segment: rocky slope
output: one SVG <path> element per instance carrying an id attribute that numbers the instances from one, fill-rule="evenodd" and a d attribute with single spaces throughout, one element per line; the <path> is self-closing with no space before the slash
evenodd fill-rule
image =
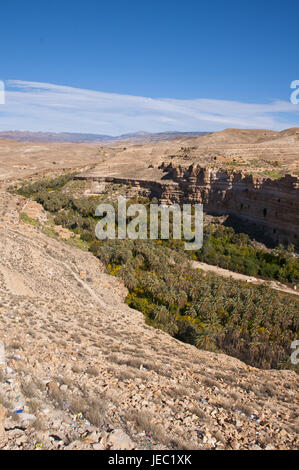
<path id="1" fill-rule="evenodd" d="M 261 174 L 282 176 L 287 173 L 299 174 L 299 128 L 277 132 L 266 130 L 254 130 L 230 129 L 197 137 L 193 135 L 159 134 L 154 137 L 150 135 L 133 136 L 122 136 L 116 141 L 79 143 L 63 142 L 40 142 L 32 141 L 20 142 L 7 139 L 0 136 L 0 180 L 6 178 L 31 176 L 42 170 L 48 170 L 56 171 L 60 169 L 93 164 L 97 166 L 97 172 L 106 176 L 113 176 L 117 175 L 129 178 L 134 178 L 150 166 L 158 167 L 163 161 L 169 163 L 189 165 L 193 162 L 202 166 L 220 166 L 230 169 L 245 169 L 253 174 Z"/>
<path id="2" fill-rule="evenodd" d="M 0 354 L 0 449 L 170 449 L 174 448 L 217 449 L 293 449 L 298 447 L 298 416 L 297 375 L 290 371 L 263 371 L 250 367 L 231 357 L 198 350 L 146 325 L 142 314 L 127 307 L 123 302 L 126 292 L 118 280 L 105 274 L 98 260 L 88 253 L 68 245 L 65 241 L 46 236 L 39 227 L 21 222 L 19 213 L 23 211 L 24 199 L 10 195 L 2 188 L 0 203 L 0 339 L 3 344 Z"/>

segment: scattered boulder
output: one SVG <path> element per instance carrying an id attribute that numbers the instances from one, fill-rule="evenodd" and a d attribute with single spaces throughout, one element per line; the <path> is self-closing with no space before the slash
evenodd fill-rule
<path id="1" fill-rule="evenodd" d="M 57 383 L 55 381 L 51 381 L 47 383 L 47 388 L 49 392 L 49 393 L 58 392 L 59 389 Z"/>
<path id="2" fill-rule="evenodd" d="M 116 450 L 131 450 L 135 448 L 136 444 L 132 441 L 130 437 L 120 429 L 116 429 L 111 432 L 107 438 L 107 444 L 111 449 Z"/>

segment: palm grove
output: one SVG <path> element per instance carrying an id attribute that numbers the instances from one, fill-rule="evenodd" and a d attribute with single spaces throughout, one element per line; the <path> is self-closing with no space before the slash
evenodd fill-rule
<path id="1" fill-rule="evenodd" d="M 101 260 L 110 274 L 120 277 L 128 289 L 126 303 L 144 314 L 148 324 L 160 328 L 176 338 L 206 350 L 226 353 L 256 367 L 267 368 L 297 367 L 290 363 L 290 346 L 298 334 L 298 321 L 299 301 L 297 297 L 275 291 L 265 286 L 257 286 L 224 278 L 192 268 L 191 259 L 197 259 L 251 275 L 257 275 L 289 282 L 297 282 L 299 278 L 299 261 L 282 247 L 271 253 L 253 247 L 248 236 L 244 234 L 237 234 L 229 227 L 208 227 L 203 248 L 196 252 L 185 252 L 182 240 L 97 240 L 94 233 L 97 219 L 94 215 L 97 204 L 109 199 L 109 194 L 97 198 L 75 197 L 67 187 L 73 180 L 74 174 L 66 174 L 56 178 L 42 180 L 11 189 L 24 196 L 33 198 L 52 214 L 55 224 L 61 225 L 75 232 L 93 254 Z M 138 202 L 148 205 L 151 201 L 143 199 Z"/>

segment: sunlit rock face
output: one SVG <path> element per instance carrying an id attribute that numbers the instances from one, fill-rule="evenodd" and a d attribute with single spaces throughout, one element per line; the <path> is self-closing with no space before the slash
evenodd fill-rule
<path id="1" fill-rule="evenodd" d="M 110 182 L 129 185 L 139 194 L 157 197 L 163 203 L 202 203 L 205 211 L 217 215 L 228 214 L 239 218 L 250 224 L 258 230 L 264 232 L 266 237 L 272 240 L 274 244 L 283 243 L 293 243 L 298 250 L 299 246 L 299 180 L 297 176 L 288 175 L 276 180 L 248 174 L 242 171 L 232 171 L 219 168 L 203 167 L 193 164 L 188 167 L 163 163 L 159 166 L 160 176 L 154 179 L 144 173 L 143 177 L 123 177 L 119 175 L 107 176 L 92 174 L 81 174 L 80 179 L 89 179 L 95 182 Z"/>
<path id="2" fill-rule="evenodd" d="M 187 168 L 169 166 L 164 168 L 166 176 L 179 185 L 172 191 L 171 186 L 165 188 L 161 196 L 165 200 L 183 202 L 199 202 L 203 204 L 206 211 L 210 211 L 216 214 L 229 214 L 239 217 L 264 229 L 275 242 L 284 242 L 293 243 L 297 248 L 299 244 L 299 180 L 296 176 L 288 175 L 278 180 L 274 180 L 244 173 L 206 167 L 202 168 L 194 165 Z"/>

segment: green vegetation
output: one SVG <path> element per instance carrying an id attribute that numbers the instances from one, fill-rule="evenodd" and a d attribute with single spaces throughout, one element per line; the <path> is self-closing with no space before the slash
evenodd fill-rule
<path id="1" fill-rule="evenodd" d="M 273 179 L 277 179 L 281 178 L 285 175 L 285 171 L 281 170 L 271 169 L 273 170 L 268 170 L 261 172 L 262 175 L 269 178 Z"/>
<path id="2" fill-rule="evenodd" d="M 26 214 L 27 213 L 22 212 L 20 215 L 21 222 L 22 220 L 23 222 L 34 226 L 38 226 L 38 222 L 34 219 L 33 219 Z"/>
<path id="3" fill-rule="evenodd" d="M 44 225 L 43 227 L 43 231 L 48 237 L 53 238 L 57 238 L 57 234 L 54 229 L 52 225 Z"/>
<path id="4" fill-rule="evenodd" d="M 299 302 L 297 298 L 276 292 L 265 286 L 255 286 L 222 278 L 191 268 L 190 263 L 183 250 L 174 250 L 165 246 L 161 241 L 140 240 L 110 241 L 103 243 L 96 241 L 91 245 L 91 251 L 103 261 L 110 273 L 121 277 L 129 290 L 127 302 L 130 306 L 144 313 L 149 324 L 160 328 L 179 339 L 207 350 L 227 353 L 257 367 L 270 368 L 286 365 L 290 353 L 289 348 L 298 330 L 298 314 Z"/>
<path id="5" fill-rule="evenodd" d="M 290 345 L 298 333 L 298 321 L 299 301 L 297 297 L 277 292 L 265 286 L 257 286 L 215 276 L 191 267 L 190 254 L 184 251 L 183 242 L 174 240 L 114 240 L 100 241 L 96 239 L 94 233 L 97 220 L 94 216 L 95 209 L 101 198 L 75 198 L 70 194 L 62 193 L 63 180 L 39 182 L 18 190 L 19 194 L 31 196 L 43 205 L 45 209 L 53 213 L 56 224 L 60 224 L 80 235 L 80 242 L 104 263 L 109 273 L 122 278 L 129 291 L 127 298 L 128 305 L 143 312 L 149 324 L 161 329 L 178 339 L 193 344 L 202 349 L 229 354 L 257 367 L 267 368 L 294 367 L 289 363 Z M 192 254 L 191 257 L 252 275 L 261 275 L 291 282 L 298 279 L 298 262 L 291 254 L 280 248 L 273 254 L 251 247 L 249 238 L 243 234 L 236 235 L 233 230 L 221 226 L 215 229 L 207 231 L 206 242 L 202 250 Z M 138 201 L 149 204 L 145 199 Z"/>
<path id="6" fill-rule="evenodd" d="M 34 196 L 35 194 L 40 193 L 44 191 L 56 191 L 64 187 L 69 181 L 73 180 L 75 173 L 62 175 L 56 178 L 45 178 L 36 182 L 31 184 L 29 183 L 24 185 L 15 192 L 26 197 Z"/>
<path id="7" fill-rule="evenodd" d="M 298 258 L 293 256 L 293 248 L 291 245 L 287 250 L 280 246 L 272 252 L 267 252 L 252 246 L 249 236 L 245 234 L 237 234 L 232 228 L 221 226 L 214 228 L 211 226 L 205 230 L 205 239 L 203 248 L 195 253 L 197 260 L 251 276 L 259 276 L 264 278 L 273 279 L 283 282 L 294 283 L 299 281 L 299 262 Z"/>

